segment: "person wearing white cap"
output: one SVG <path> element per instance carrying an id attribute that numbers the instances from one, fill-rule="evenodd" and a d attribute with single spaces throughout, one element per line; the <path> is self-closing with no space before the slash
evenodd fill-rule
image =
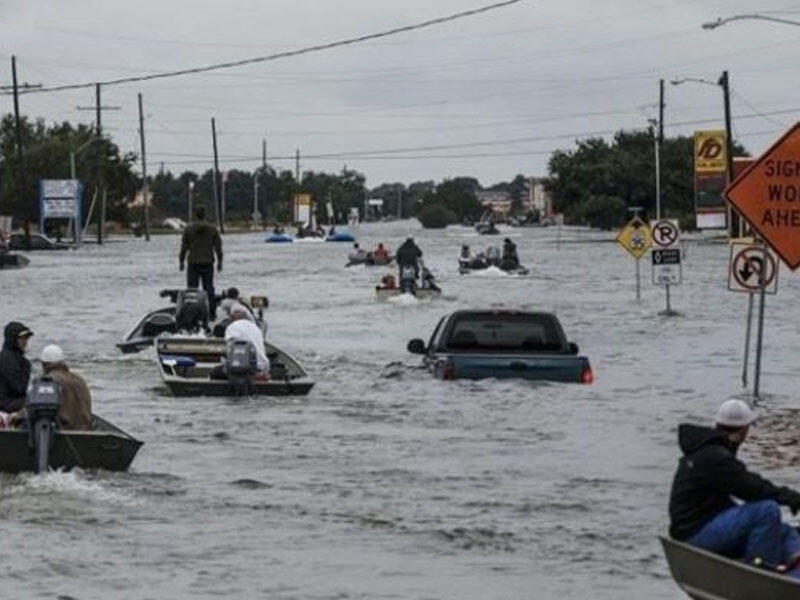
<path id="1" fill-rule="evenodd" d="M 716 412 L 713 428 L 681 423 L 678 429 L 679 445 L 683 454 L 673 481 L 670 500 L 670 534 L 674 538 L 728 557 L 752 562 L 758 559 L 782 572 L 800 578 L 800 535 L 797 530 L 782 522 L 780 506 L 788 506 L 794 514 L 800 509 L 800 493 L 787 487 L 780 487 L 750 471 L 736 457 L 737 449 L 745 440 L 756 415 L 747 403 L 737 399 L 724 401 Z"/>
<path id="2" fill-rule="evenodd" d="M 62 429 L 77 430 L 88 430 L 92 428 L 92 403 L 90 391 L 82 376 L 70 371 L 66 363 L 65 355 L 60 347 L 54 344 L 49 344 L 41 351 L 40 358 L 45 375 L 56 381 L 59 387 L 60 406 L 58 416 L 58 422 Z"/>

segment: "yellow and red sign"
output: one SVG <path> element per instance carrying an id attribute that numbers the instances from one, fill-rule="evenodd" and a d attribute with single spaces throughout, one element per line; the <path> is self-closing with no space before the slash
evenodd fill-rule
<path id="1" fill-rule="evenodd" d="M 750 224 L 755 231 L 770 245 L 791 270 L 796 270 L 800 265 L 800 123 L 797 123 L 733 182 L 725 191 L 726 198 Z"/>
<path id="2" fill-rule="evenodd" d="M 694 136 L 694 153 L 695 173 L 724 173 L 727 168 L 726 141 L 726 134 L 724 130 L 714 130 L 710 131 L 695 131 Z"/>

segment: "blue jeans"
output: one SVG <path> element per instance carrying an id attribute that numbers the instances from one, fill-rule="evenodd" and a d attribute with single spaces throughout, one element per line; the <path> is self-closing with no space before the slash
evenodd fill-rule
<path id="1" fill-rule="evenodd" d="M 782 523 L 780 507 L 774 500 L 765 500 L 743 504 L 729 509 L 719 514 L 706 524 L 700 531 L 687 541 L 691 544 L 736 560 L 742 558 L 747 562 L 752 562 L 756 557 L 771 565 L 783 564 L 800 553 L 800 533 L 789 525 Z"/>

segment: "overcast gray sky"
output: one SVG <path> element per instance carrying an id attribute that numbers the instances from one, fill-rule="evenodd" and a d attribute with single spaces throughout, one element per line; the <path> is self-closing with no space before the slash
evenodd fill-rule
<path id="1" fill-rule="evenodd" d="M 470 175 L 487 185 L 521 174 L 544 176 L 552 150 L 572 148 L 575 139 L 645 126 L 657 114 L 658 78 L 696 77 L 716 81 L 724 68 L 731 73 L 734 136 L 757 155 L 800 117 L 800 27 L 752 20 L 734 22 L 710 32 L 700 26 L 720 16 L 754 12 L 800 20 L 800 2 L 731 0 L 524 0 L 519 4 L 462 20 L 359 45 L 218 72 L 104 88 L 104 103 L 122 108 L 102 114 L 104 128 L 124 150 L 138 151 L 137 91 L 144 93 L 149 169 L 204 170 L 211 165 L 210 117 L 216 116 L 222 166 L 251 169 L 260 163 L 262 137 L 267 137 L 271 165 L 292 169 L 295 148 L 306 156 L 334 153 L 336 158 L 303 158 L 302 169 L 339 171 L 345 164 L 366 174 L 369 185 Z M 0 0 L 0 86 L 11 83 L 10 56 L 16 54 L 20 81 L 50 85 L 89 82 L 251 57 L 376 32 L 490 4 L 492 0 L 224 0 L 136 0 Z M 719 87 L 694 83 L 667 85 L 665 124 L 667 136 L 723 126 L 722 94 Z M 21 112 L 48 120 L 93 121 L 93 112 L 76 112 L 76 105 L 93 105 L 93 89 L 21 96 Z M 11 96 L 0 96 L 0 113 L 13 111 Z"/>

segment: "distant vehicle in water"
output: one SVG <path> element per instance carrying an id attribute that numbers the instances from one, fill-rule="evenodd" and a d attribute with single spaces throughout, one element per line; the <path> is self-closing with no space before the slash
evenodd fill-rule
<path id="1" fill-rule="evenodd" d="M 30 261 L 26 256 L 20 254 L 0 251 L 0 270 L 7 269 L 16 269 L 26 267 Z"/>
<path id="2" fill-rule="evenodd" d="M 13 233 L 9 235 L 8 244 L 9 250 L 23 250 L 27 251 L 40 250 L 66 250 L 71 248 L 70 244 L 56 241 L 40 233 L 32 233 L 28 239 L 24 233 Z"/>
<path id="3" fill-rule="evenodd" d="M 553 313 L 504 310 L 463 310 L 447 315 L 440 320 L 427 344 L 420 338 L 408 342 L 408 352 L 423 355 L 423 364 L 437 377 L 444 380 L 498 378 L 512 378 L 589 384 L 593 382 L 593 375 L 588 358 L 579 355 L 578 345 L 568 341 L 559 321 Z"/>
<path id="4" fill-rule="evenodd" d="M 161 223 L 161 227 L 169 228 L 176 231 L 183 231 L 187 226 L 186 222 L 179 218 L 170 217 L 164 219 Z"/>

